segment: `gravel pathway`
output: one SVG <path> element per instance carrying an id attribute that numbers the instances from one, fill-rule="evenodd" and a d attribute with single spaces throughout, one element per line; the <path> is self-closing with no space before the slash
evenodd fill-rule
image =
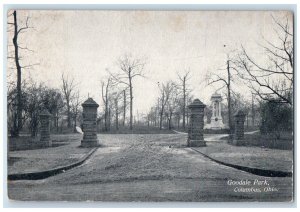
<path id="1" fill-rule="evenodd" d="M 58 175 L 43 180 L 31 181 L 20 181 L 10 182 L 8 187 L 9 195 L 12 199 L 27 200 L 79 200 L 84 201 L 88 200 L 95 201 L 290 201 L 292 197 L 292 178 L 275 178 L 261 177 L 218 164 L 202 156 L 189 148 L 185 148 L 186 135 L 178 134 L 168 135 L 100 135 L 99 139 L 103 146 L 97 150 L 90 159 L 80 166 Z M 237 182 L 245 179 L 252 183 L 248 186 L 229 185 L 228 182 L 233 181 Z M 261 185 L 252 185 L 256 181 L 268 183 Z M 255 190 L 246 192 L 241 189 L 245 188 Z M 277 190 L 265 191 L 266 188 Z"/>

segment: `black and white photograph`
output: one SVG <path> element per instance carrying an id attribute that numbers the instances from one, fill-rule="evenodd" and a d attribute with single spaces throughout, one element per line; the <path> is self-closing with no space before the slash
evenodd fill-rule
<path id="1" fill-rule="evenodd" d="M 294 121 L 294 19 L 295 15 L 292 10 L 136 10 L 9 9 L 7 13 L 6 34 L 6 59 L 5 82 L 7 109 L 6 119 L 7 171 L 7 194 L 10 201 L 142 202 L 294 202 Z"/>

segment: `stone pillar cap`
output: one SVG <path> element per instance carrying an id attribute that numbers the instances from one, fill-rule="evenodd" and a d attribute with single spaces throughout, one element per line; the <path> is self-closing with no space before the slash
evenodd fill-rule
<path id="1" fill-rule="evenodd" d="M 236 116 L 245 116 L 245 114 L 243 110 L 239 110 L 233 115 Z"/>
<path id="2" fill-rule="evenodd" d="M 92 98 L 88 98 L 82 105 L 84 107 L 99 107 L 99 106 Z"/>
<path id="3" fill-rule="evenodd" d="M 39 115 L 42 116 L 50 116 L 53 114 L 49 113 L 50 112 L 46 109 L 43 109 L 40 113 Z"/>
<path id="4" fill-rule="evenodd" d="M 202 108 L 203 106 L 203 109 L 206 105 L 202 103 L 199 99 L 195 99 L 192 103 L 192 104 L 189 105 L 188 108 Z"/>

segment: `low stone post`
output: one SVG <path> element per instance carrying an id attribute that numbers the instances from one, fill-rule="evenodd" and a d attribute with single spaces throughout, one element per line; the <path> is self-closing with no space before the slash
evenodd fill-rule
<path id="1" fill-rule="evenodd" d="M 41 127 L 40 128 L 40 139 L 39 146 L 44 147 L 50 147 L 52 146 L 52 142 L 50 136 L 50 120 L 51 114 L 47 111 L 49 110 L 44 110 L 39 114 Z"/>
<path id="2" fill-rule="evenodd" d="M 241 110 L 239 110 L 234 114 L 235 128 L 233 142 L 233 144 L 239 146 L 244 144 L 244 129 L 245 113 Z"/>
<path id="3" fill-rule="evenodd" d="M 94 147 L 98 146 L 97 131 L 97 109 L 99 106 L 92 98 L 88 98 L 82 105 L 83 109 L 83 130 L 82 128 L 83 134 L 83 139 L 81 142 L 81 146 L 84 147 Z"/>
<path id="4" fill-rule="evenodd" d="M 195 99 L 192 104 L 191 103 L 188 107 L 190 110 L 190 117 L 188 129 L 188 135 L 187 146 L 190 147 L 199 147 L 206 146 L 206 141 L 205 143 L 203 135 L 204 119 L 204 108 L 207 106 L 198 99 Z"/>

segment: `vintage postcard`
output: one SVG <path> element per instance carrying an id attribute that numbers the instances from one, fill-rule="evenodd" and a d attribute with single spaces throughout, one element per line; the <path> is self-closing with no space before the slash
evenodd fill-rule
<path id="1" fill-rule="evenodd" d="M 8 147 L 7 168 L 7 187 L 9 199 L 25 201 L 50 201 L 179 202 L 294 202 L 294 176 L 293 171 L 294 143 L 294 14 L 290 11 L 160 11 L 136 10 L 9 10 L 7 14 L 7 66 L 6 70 L 7 110 L 7 143 Z"/>

